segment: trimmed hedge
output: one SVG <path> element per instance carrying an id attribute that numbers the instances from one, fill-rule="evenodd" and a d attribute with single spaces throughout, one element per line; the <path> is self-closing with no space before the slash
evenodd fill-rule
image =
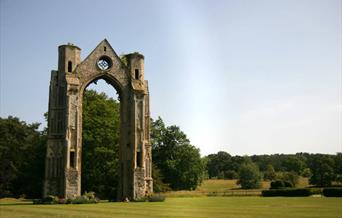
<path id="1" fill-rule="evenodd" d="M 267 197 L 278 196 L 282 196 L 295 197 L 308 196 L 312 195 L 312 193 L 310 189 L 306 188 L 297 188 L 293 189 L 277 189 L 263 190 L 262 192 L 262 196 Z"/>
<path id="2" fill-rule="evenodd" d="M 342 188 L 324 188 L 323 191 L 323 195 L 326 197 L 342 197 Z"/>

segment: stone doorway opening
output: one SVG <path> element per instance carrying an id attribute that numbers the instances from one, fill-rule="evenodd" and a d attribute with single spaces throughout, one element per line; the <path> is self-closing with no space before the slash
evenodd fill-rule
<path id="1" fill-rule="evenodd" d="M 114 87 L 103 79 L 97 79 L 90 83 L 85 89 L 83 93 L 82 116 L 82 138 L 81 189 L 81 193 L 92 191 L 101 199 L 116 199 L 118 190 L 119 171 L 119 160 L 120 126 L 120 102 L 118 93 Z"/>

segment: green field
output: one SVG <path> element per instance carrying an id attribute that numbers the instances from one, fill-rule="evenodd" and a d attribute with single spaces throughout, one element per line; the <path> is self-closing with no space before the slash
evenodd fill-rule
<path id="1" fill-rule="evenodd" d="M 74 205 L 33 205 L 28 202 L 5 200 L 0 200 L 0 218 L 29 217 L 238 217 L 321 217 L 342 217 L 342 198 L 308 197 L 289 198 L 283 197 L 264 198 L 262 197 L 198 197 L 194 198 L 168 198 L 165 202 L 123 203 L 107 203 Z"/>
<path id="2" fill-rule="evenodd" d="M 167 198 L 165 202 L 109 203 L 74 205 L 33 205 L 31 201 L 26 200 L 6 199 L 0 199 L 0 218 L 29 217 L 238 217 L 317 217 L 321 218 L 330 217 L 342 217 L 342 198 L 310 197 L 261 197 L 257 196 L 239 197 L 205 197 L 210 193 L 243 193 L 247 191 L 238 188 L 235 180 L 206 180 L 195 191 L 178 191 L 166 193 Z M 268 188 L 269 183 L 264 182 L 262 188 Z M 307 181 L 303 180 L 301 186 L 307 186 Z M 260 189 L 254 192 L 260 193 Z"/>
<path id="3" fill-rule="evenodd" d="M 263 189 L 269 189 L 270 185 L 270 181 L 263 181 L 260 189 L 244 190 L 238 185 L 236 184 L 237 180 L 209 179 L 211 180 L 204 180 L 200 186 L 196 190 L 190 191 L 171 191 L 164 194 L 168 197 L 197 197 L 206 196 L 212 194 L 219 196 L 260 196 Z M 300 188 L 309 186 L 308 178 L 299 177 L 300 178 L 296 187 Z"/>

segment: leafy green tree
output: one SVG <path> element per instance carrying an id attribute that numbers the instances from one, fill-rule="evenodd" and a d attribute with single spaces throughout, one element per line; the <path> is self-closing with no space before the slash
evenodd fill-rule
<path id="1" fill-rule="evenodd" d="M 338 152 L 334 158 L 335 165 L 334 170 L 335 168 L 335 174 L 337 175 L 341 175 L 342 177 L 342 154 L 340 151 L 339 154 Z"/>
<path id="2" fill-rule="evenodd" d="M 153 186 L 153 191 L 157 193 L 162 192 L 170 191 L 171 189 L 167 183 L 166 185 L 163 181 L 164 177 L 162 175 L 160 171 L 153 162 L 152 164 L 152 168 Z"/>
<path id="3" fill-rule="evenodd" d="M 257 165 L 251 162 L 248 162 L 241 165 L 239 171 L 239 179 L 237 183 L 240 184 L 243 189 L 248 189 L 259 188 L 261 185 L 261 181 L 262 177 L 258 167 Z"/>
<path id="4" fill-rule="evenodd" d="M 119 139 L 120 117 L 120 103 L 109 97 L 104 93 L 98 93 L 93 90 L 86 90 L 84 94 L 83 107 L 83 136 L 82 159 L 82 193 L 85 191 L 94 191 L 100 198 L 107 199 L 112 199 L 116 197 L 118 180 L 118 159 Z"/>
<path id="5" fill-rule="evenodd" d="M 224 178 L 227 179 L 237 179 L 238 177 L 238 173 L 236 171 L 232 170 L 227 170 L 229 171 L 225 171 L 224 174 Z"/>
<path id="6" fill-rule="evenodd" d="M 291 187 L 295 187 L 298 183 L 299 179 L 299 175 L 296 172 L 292 171 L 290 172 L 284 172 L 282 175 L 282 179 L 286 184 L 286 182 L 292 185 L 291 186 Z"/>
<path id="7" fill-rule="evenodd" d="M 304 162 L 297 157 L 295 156 L 289 156 L 285 157 L 282 163 L 282 165 L 285 171 L 289 172 L 293 171 L 297 173 L 298 174 L 300 174 L 302 170 L 303 170 L 305 165 Z"/>
<path id="8" fill-rule="evenodd" d="M 0 118 L 0 157 L 1 161 L 0 168 L 0 197 L 26 195 L 27 197 L 36 198 L 41 196 L 44 167 L 45 154 L 46 150 L 46 132 L 40 132 L 38 129 L 39 125 L 38 123 L 28 124 L 15 117 L 10 116 L 6 119 Z"/>
<path id="9" fill-rule="evenodd" d="M 321 186 L 331 186 L 332 181 L 335 179 L 335 176 L 333 168 L 334 164 L 333 158 L 327 155 L 319 154 L 317 154 L 312 157 L 310 164 L 310 168 L 312 172 L 312 176 L 309 180 L 310 184 Z"/>
<path id="10" fill-rule="evenodd" d="M 209 178 L 217 177 L 218 178 L 223 179 L 225 176 L 225 171 L 231 170 L 232 166 L 231 165 L 231 156 L 229 153 L 222 151 L 220 151 L 216 154 L 211 154 L 207 156 L 208 162 L 207 161 L 207 166 Z"/>
<path id="11" fill-rule="evenodd" d="M 267 168 L 264 174 L 264 180 L 269 180 L 271 181 L 275 179 L 276 177 L 276 173 L 272 165 L 268 164 L 270 165 L 267 165 Z"/>
<path id="12" fill-rule="evenodd" d="M 304 177 L 308 178 L 312 176 L 311 169 L 310 168 L 307 168 L 303 169 L 301 176 L 302 175 Z"/>
<path id="13" fill-rule="evenodd" d="M 199 185 L 203 177 L 204 165 L 201 159 L 199 149 L 195 148 L 190 142 L 185 133 L 181 131 L 179 127 L 175 126 L 170 126 L 166 127 L 162 119 L 160 117 L 151 123 L 151 138 L 153 161 L 164 177 L 163 182 L 170 185 L 171 189 L 178 190 L 185 189 L 189 190 L 194 189 Z"/>

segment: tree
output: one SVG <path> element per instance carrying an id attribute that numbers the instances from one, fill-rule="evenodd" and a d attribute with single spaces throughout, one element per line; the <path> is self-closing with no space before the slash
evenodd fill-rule
<path id="1" fill-rule="evenodd" d="M 1 161 L 0 168 L 0 197 L 8 196 L 12 196 L 16 197 L 20 195 L 24 194 L 28 197 L 36 198 L 41 196 L 44 167 L 45 154 L 46 150 L 46 131 L 42 132 L 38 131 L 39 123 L 28 124 L 15 117 L 10 116 L 6 119 L 0 118 L 0 157 Z"/>
<path id="2" fill-rule="evenodd" d="M 302 175 L 304 177 L 308 178 L 312 176 L 311 169 L 309 168 L 305 168 L 302 172 L 301 176 Z"/>
<path id="3" fill-rule="evenodd" d="M 227 170 L 229 171 L 225 171 L 224 174 L 224 178 L 227 179 L 237 179 L 238 177 L 238 175 L 236 171 L 232 170 Z"/>
<path id="4" fill-rule="evenodd" d="M 302 173 L 301 172 L 304 168 L 304 162 L 297 157 L 293 156 L 287 156 L 283 161 L 282 165 L 284 168 L 284 170 L 288 172 L 293 171 L 297 173 L 298 174 Z"/>
<path id="5" fill-rule="evenodd" d="M 342 153 L 340 152 L 338 153 L 337 153 L 334 159 L 335 165 L 334 170 L 335 168 L 335 174 L 338 175 L 342 175 Z"/>
<path id="6" fill-rule="evenodd" d="M 153 191 L 157 193 L 162 192 L 170 191 L 171 189 L 167 183 L 166 185 L 163 181 L 164 178 L 160 171 L 153 162 L 152 164 L 152 168 L 153 186 Z"/>
<path id="7" fill-rule="evenodd" d="M 268 164 L 270 165 L 267 165 L 267 168 L 264 174 L 264 180 L 269 180 L 271 181 L 275 179 L 276 175 L 275 171 L 272 165 Z"/>
<path id="8" fill-rule="evenodd" d="M 120 103 L 109 97 L 104 93 L 98 93 L 93 90 L 86 90 L 84 94 L 83 109 L 83 136 L 82 159 L 82 192 L 87 191 L 94 191 L 100 198 L 107 199 L 112 199 L 116 197 L 118 180 L 118 157 L 119 139 L 120 117 Z"/>
<path id="9" fill-rule="evenodd" d="M 286 183 L 290 184 L 292 186 L 290 187 L 294 187 L 298 184 L 299 178 L 299 176 L 296 172 L 292 171 L 290 172 L 284 172 L 282 175 L 282 180 Z"/>
<path id="10" fill-rule="evenodd" d="M 312 172 L 312 176 L 309 180 L 310 184 L 321 186 L 331 186 L 331 182 L 333 181 L 335 177 L 333 168 L 334 164 L 333 160 L 330 156 L 321 154 L 318 154 L 313 156 L 310 162 L 310 168 Z"/>
<path id="11" fill-rule="evenodd" d="M 257 165 L 251 162 L 249 163 L 245 163 L 240 166 L 239 173 L 239 179 L 237 183 L 240 184 L 243 189 L 248 189 L 259 188 L 261 185 L 261 181 L 262 177 L 260 173 L 259 169 Z"/>
<path id="12" fill-rule="evenodd" d="M 222 151 L 220 151 L 216 154 L 211 154 L 207 156 L 208 160 L 207 166 L 209 178 L 217 177 L 218 178 L 225 178 L 225 172 L 231 170 L 232 166 L 231 165 L 231 156 L 229 153 Z"/>
<path id="13" fill-rule="evenodd" d="M 194 189 L 199 185 L 203 177 L 204 165 L 198 149 L 191 145 L 185 134 L 176 126 L 170 126 L 166 127 L 162 119 L 160 117 L 156 120 L 151 122 L 151 138 L 153 161 L 163 176 L 163 182 L 170 185 L 171 189 L 178 190 L 185 189 L 189 190 Z"/>

